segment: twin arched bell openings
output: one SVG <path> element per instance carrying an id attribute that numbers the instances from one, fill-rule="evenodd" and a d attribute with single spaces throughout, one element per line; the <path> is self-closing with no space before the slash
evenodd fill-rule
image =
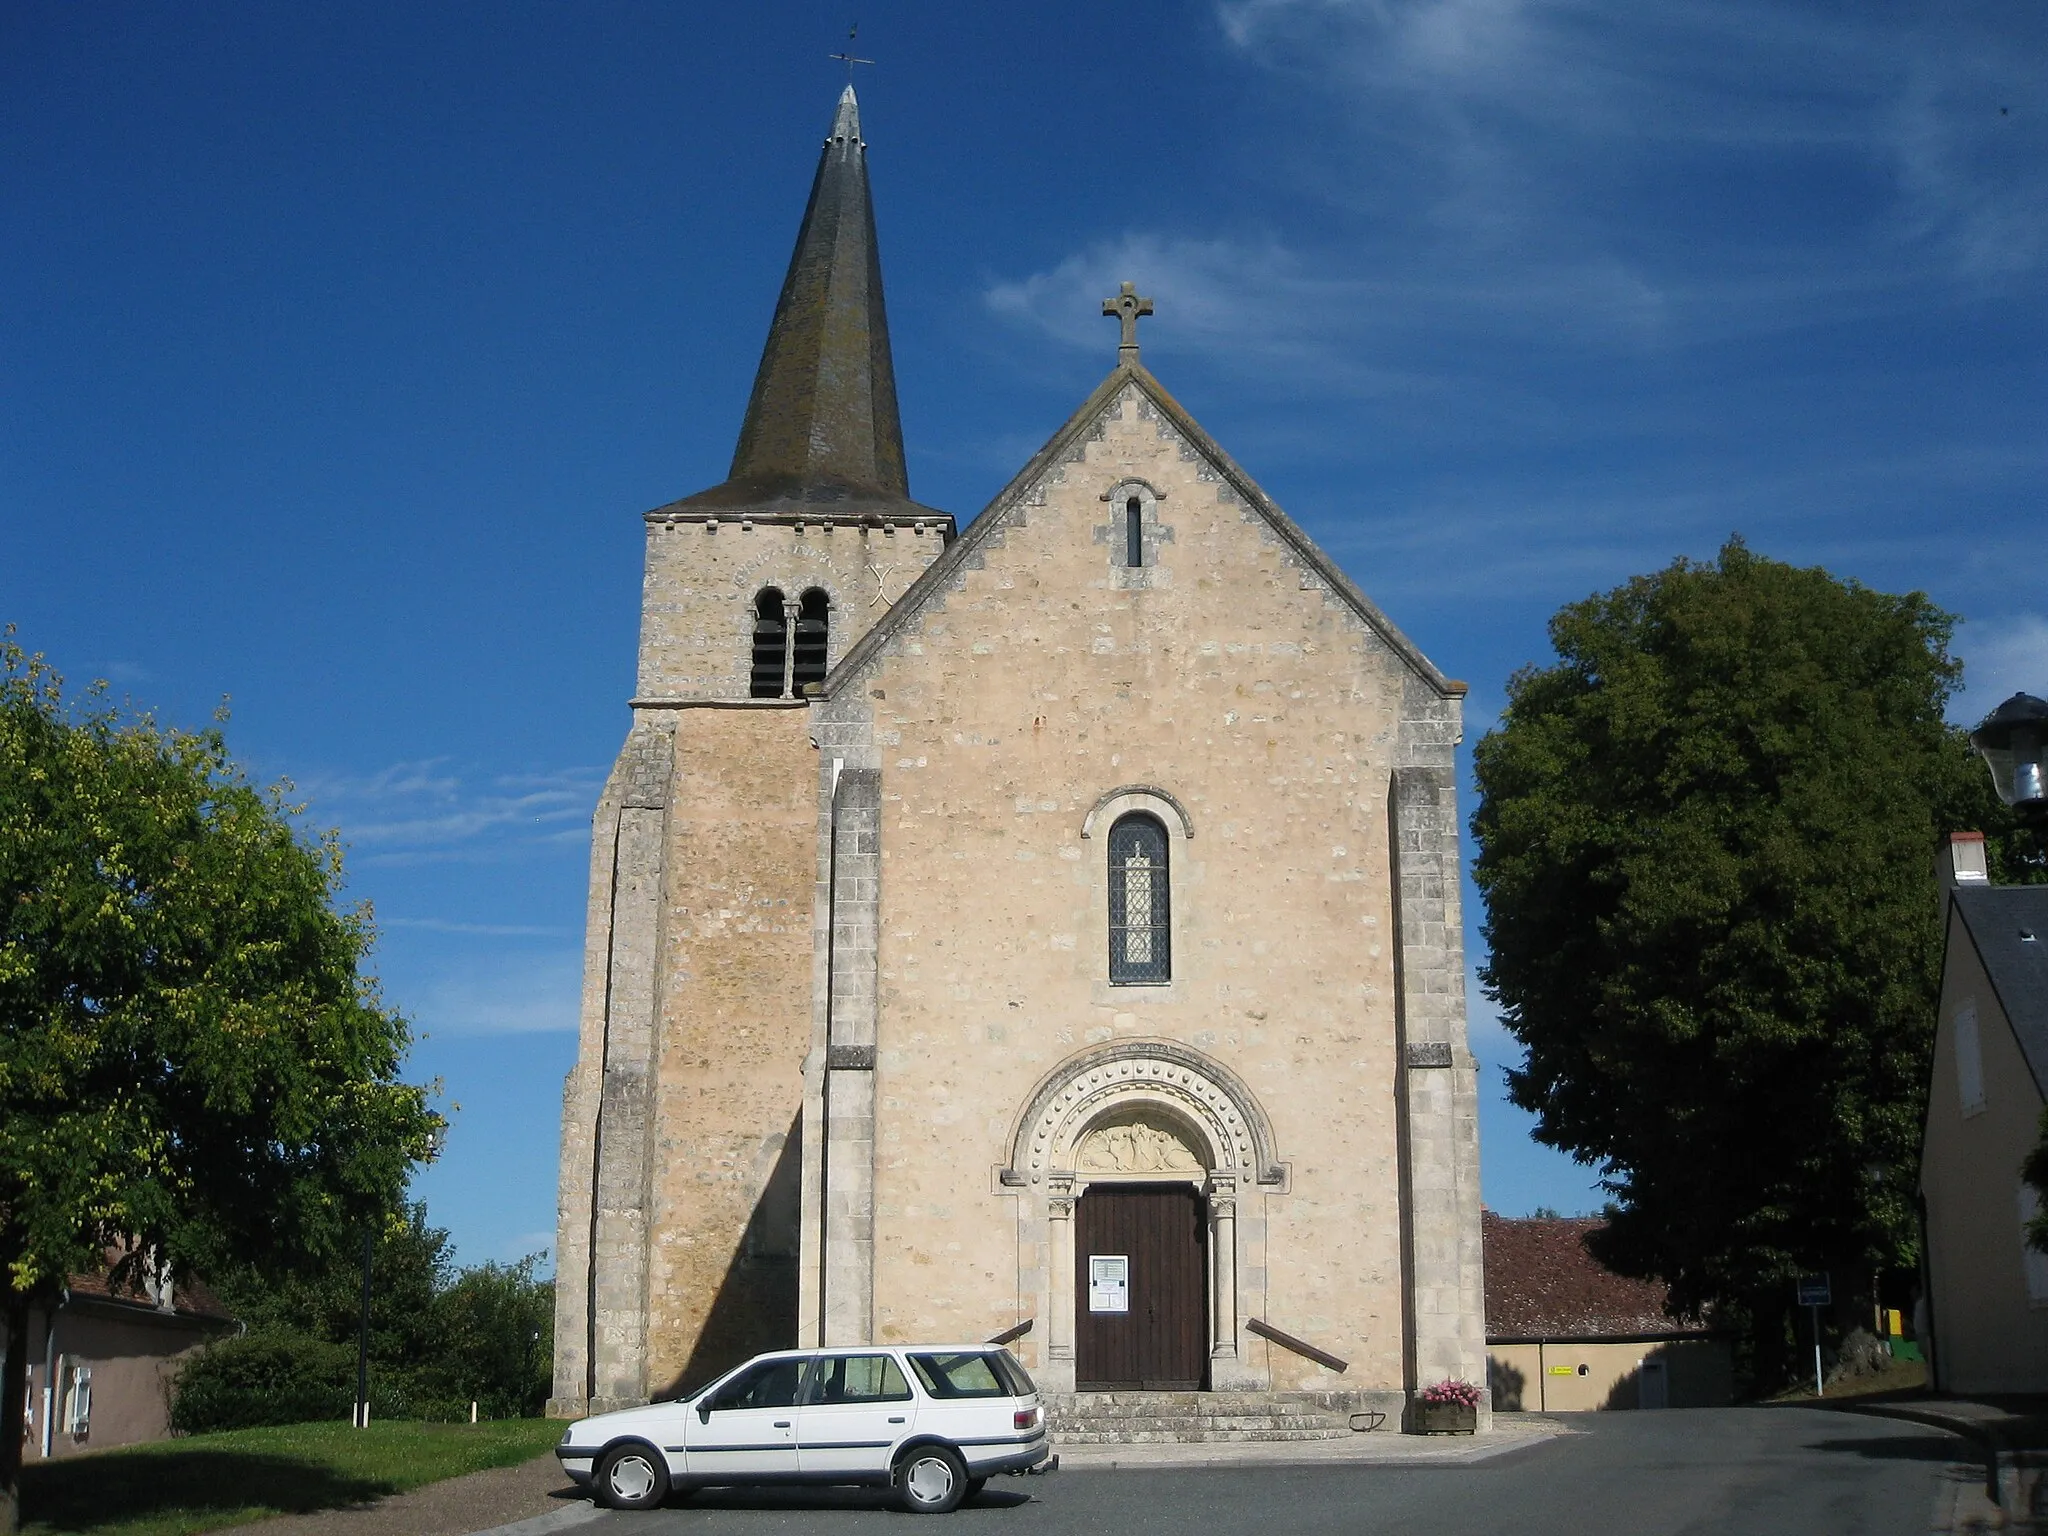
<path id="1" fill-rule="evenodd" d="M 756 597 L 749 692 L 752 698 L 802 697 L 807 684 L 823 682 L 828 667 L 830 597 L 819 587 L 804 590 L 792 615 L 780 588 L 764 588 Z M 791 644 L 792 618 L 795 638 Z"/>

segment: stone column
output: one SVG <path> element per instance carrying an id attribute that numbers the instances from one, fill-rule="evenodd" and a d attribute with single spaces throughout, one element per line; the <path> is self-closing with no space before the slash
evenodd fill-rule
<path id="1" fill-rule="evenodd" d="M 1074 1223 L 1075 1193 L 1071 1176 L 1055 1176 L 1049 1181 L 1047 1202 L 1049 1265 L 1047 1332 L 1048 1389 L 1066 1391 L 1074 1390 L 1075 1355 L 1074 1336 L 1076 1307 L 1081 1303 L 1075 1292 L 1075 1244 Z"/>
<path id="2" fill-rule="evenodd" d="M 1211 1248 L 1212 1302 L 1212 1359 L 1236 1361 L 1238 1349 L 1236 1222 L 1235 1177 L 1218 1173 L 1210 1178 L 1208 1198 Z"/>

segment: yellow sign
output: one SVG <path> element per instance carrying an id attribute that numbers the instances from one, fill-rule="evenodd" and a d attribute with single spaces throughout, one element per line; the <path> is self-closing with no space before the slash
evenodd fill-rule
<path id="1" fill-rule="evenodd" d="M 1566 1365 L 1548 1367 L 1548 1374 L 1568 1377 L 1574 1375 L 1574 1367 Z"/>

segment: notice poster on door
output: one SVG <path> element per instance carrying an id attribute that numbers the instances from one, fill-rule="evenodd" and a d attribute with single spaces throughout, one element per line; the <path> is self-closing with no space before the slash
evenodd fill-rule
<path id="1" fill-rule="evenodd" d="M 1090 1255 L 1088 1261 L 1089 1284 L 1088 1289 L 1088 1310 L 1092 1313 L 1128 1313 L 1129 1261 L 1128 1256 L 1110 1255 Z"/>

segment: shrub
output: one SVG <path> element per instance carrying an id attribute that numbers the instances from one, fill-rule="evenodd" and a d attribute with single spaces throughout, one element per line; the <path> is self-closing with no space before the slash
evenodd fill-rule
<path id="1" fill-rule="evenodd" d="M 176 1376 L 172 1391 L 171 1420 L 175 1432 L 191 1433 L 349 1417 L 354 1400 L 355 1351 L 290 1329 L 268 1328 L 217 1341 L 188 1358 Z"/>

